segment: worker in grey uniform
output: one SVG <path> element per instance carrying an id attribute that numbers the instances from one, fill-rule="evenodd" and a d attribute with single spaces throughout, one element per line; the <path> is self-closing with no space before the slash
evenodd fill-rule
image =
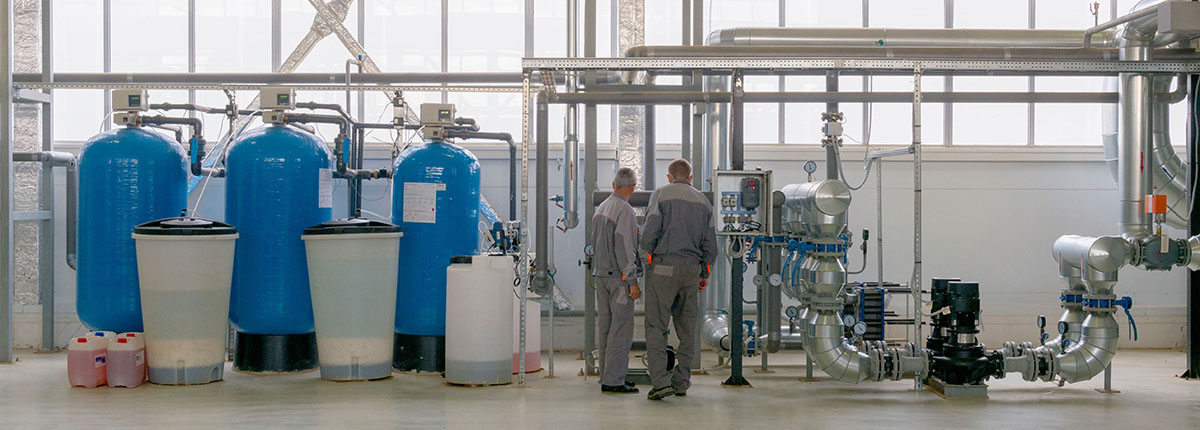
<path id="1" fill-rule="evenodd" d="M 669 164 L 667 177 L 670 183 L 658 189 L 651 195 L 640 245 L 648 263 L 645 284 L 645 330 L 649 371 L 653 386 L 648 395 L 649 400 L 658 400 L 673 395 L 684 396 L 690 385 L 690 366 L 699 353 L 697 330 L 699 314 L 698 295 L 707 287 L 710 268 L 716 257 L 717 250 L 712 220 L 712 206 L 708 199 L 691 185 L 692 171 L 690 162 L 678 158 Z M 667 373 L 667 343 L 668 325 L 672 318 L 678 342 L 676 366 L 671 374 Z"/>
<path id="2" fill-rule="evenodd" d="M 593 253 L 592 265 L 596 291 L 599 317 L 599 368 L 603 393 L 637 393 L 638 389 L 626 381 L 633 331 L 634 303 L 642 294 L 637 282 L 643 273 L 637 250 L 638 231 L 635 213 L 628 201 L 636 186 L 636 176 L 631 168 L 622 168 L 617 171 L 612 185 L 614 192 L 599 205 L 594 216 L 592 233 Z"/>

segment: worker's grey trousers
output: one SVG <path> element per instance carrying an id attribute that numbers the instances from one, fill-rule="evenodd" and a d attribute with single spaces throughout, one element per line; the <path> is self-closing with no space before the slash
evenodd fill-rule
<path id="1" fill-rule="evenodd" d="M 645 330 L 650 378 L 655 389 L 670 386 L 677 391 L 686 391 L 690 386 L 690 367 L 699 353 L 697 331 L 698 325 L 698 296 L 700 268 L 698 264 L 678 263 L 656 256 L 646 275 L 645 300 Z M 677 352 L 676 364 L 672 374 L 667 374 L 667 336 L 672 318 L 676 335 L 680 342 Z"/>
<path id="2" fill-rule="evenodd" d="M 599 322 L 598 350 L 599 354 L 599 369 L 602 385 L 619 386 L 625 383 L 633 334 L 634 300 L 629 297 L 629 289 L 625 282 L 616 277 L 596 277 L 594 284 L 596 288 Z"/>

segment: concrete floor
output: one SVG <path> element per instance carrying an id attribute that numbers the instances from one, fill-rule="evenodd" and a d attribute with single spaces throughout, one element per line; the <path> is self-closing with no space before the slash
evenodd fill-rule
<path id="1" fill-rule="evenodd" d="M 1102 385 L 1101 379 L 1060 388 L 1048 383 L 1029 383 L 1013 377 L 991 383 L 990 400 L 945 400 L 930 392 L 911 392 L 911 381 L 867 383 L 856 386 L 828 381 L 798 382 L 804 357 L 797 353 L 772 356 L 771 363 L 792 364 L 768 375 L 747 371 L 753 389 L 725 389 L 718 386 L 728 372 L 696 376 L 687 397 L 654 402 L 645 400 L 646 387 L 637 395 L 601 395 L 595 379 L 576 376 L 581 364 L 572 353 L 557 356 L 557 379 L 545 379 L 545 371 L 529 376 L 529 389 L 508 387 L 466 388 L 445 386 L 437 375 L 397 375 L 386 381 L 341 383 L 322 381 L 315 372 L 282 376 L 252 376 L 226 371 L 225 381 L 202 386 L 174 387 L 146 385 L 136 388 L 71 388 L 67 384 L 65 354 L 18 353 L 19 363 L 0 366 L 0 429 L 89 427 L 114 428 L 354 428 L 383 427 L 468 429 L 529 428 L 563 429 L 641 427 L 676 428 L 789 428 L 793 427 L 906 428 L 1136 428 L 1200 429 L 1200 382 L 1175 378 L 1183 368 L 1183 353 L 1157 350 L 1124 350 L 1116 356 L 1113 385 L 1123 392 L 1111 396 L 1093 391 Z"/>

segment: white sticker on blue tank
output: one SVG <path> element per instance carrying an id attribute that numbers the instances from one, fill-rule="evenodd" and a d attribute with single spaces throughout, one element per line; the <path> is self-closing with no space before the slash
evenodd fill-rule
<path id="1" fill-rule="evenodd" d="M 445 183 L 405 182 L 403 186 L 403 222 L 410 223 L 435 223 L 437 208 L 437 191 L 445 191 Z"/>
<path id="2" fill-rule="evenodd" d="M 333 182 L 332 169 L 319 169 L 319 194 L 318 198 L 319 202 L 319 208 L 333 208 Z"/>

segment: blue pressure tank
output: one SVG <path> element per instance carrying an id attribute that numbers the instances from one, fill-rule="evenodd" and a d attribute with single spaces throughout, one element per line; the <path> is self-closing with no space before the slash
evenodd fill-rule
<path id="1" fill-rule="evenodd" d="M 446 270 L 453 256 L 474 255 L 477 251 L 479 239 L 480 167 L 475 156 L 461 147 L 440 140 L 407 147 L 397 158 L 393 174 L 392 224 L 400 225 L 404 235 L 400 243 L 395 344 L 393 367 L 402 371 L 418 371 L 439 372 L 444 371 L 446 288 Z"/>
<path id="2" fill-rule="evenodd" d="M 332 219 L 332 155 L 322 141 L 312 134 L 284 125 L 269 125 L 244 133 L 233 142 L 226 157 L 226 201 L 225 222 L 238 228 L 240 236 L 236 245 L 229 318 L 236 328 L 234 369 L 246 372 L 287 372 L 311 369 L 317 366 L 313 315 L 305 250 L 301 237 L 303 229 Z"/>
<path id="3" fill-rule="evenodd" d="M 177 216 L 186 208 L 188 171 L 187 158 L 181 145 L 161 134 L 135 126 L 120 128 L 97 135 L 86 142 L 80 153 L 79 170 L 77 294 L 77 312 L 80 319 L 89 329 L 119 332 L 139 332 L 143 329 L 135 245 L 131 236 L 136 225 L 152 220 Z"/>

